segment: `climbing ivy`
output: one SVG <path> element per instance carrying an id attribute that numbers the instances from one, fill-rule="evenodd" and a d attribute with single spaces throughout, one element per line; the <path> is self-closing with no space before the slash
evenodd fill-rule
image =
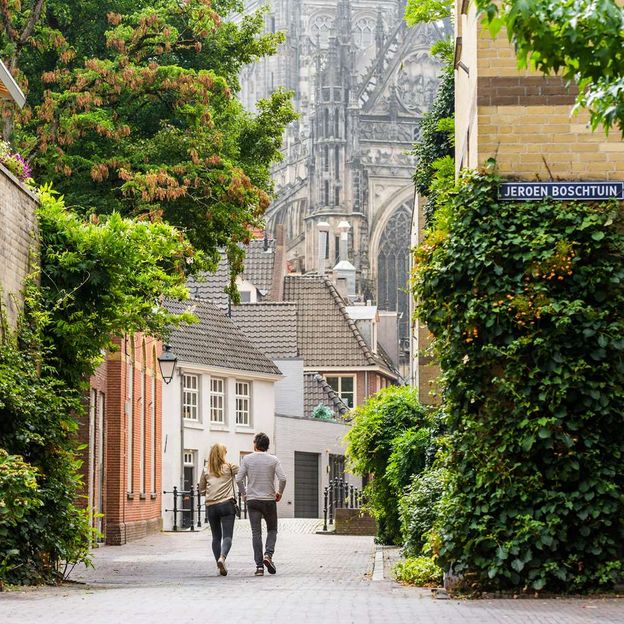
<path id="1" fill-rule="evenodd" d="M 448 195 L 443 212 L 416 253 L 415 291 L 419 316 L 435 337 L 434 345 L 443 373 L 445 411 L 451 449 L 447 457 L 448 481 L 431 543 L 442 565 L 462 574 L 466 582 L 476 588 L 581 592 L 612 585 L 622 570 L 624 527 L 624 429 L 621 422 L 624 405 L 624 226 L 617 202 L 503 202 L 497 199 L 498 178 L 491 169 L 465 174 L 456 190 Z"/>
<path id="2" fill-rule="evenodd" d="M 416 189 L 421 196 L 427 197 L 427 203 L 425 207 L 425 221 L 429 225 L 441 196 L 449 186 L 453 186 L 454 176 L 454 70 L 448 42 L 438 42 L 443 63 L 443 68 L 437 93 L 431 109 L 423 118 L 418 139 L 414 146 L 413 154 L 417 157 L 417 164 L 413 177 Z"/>

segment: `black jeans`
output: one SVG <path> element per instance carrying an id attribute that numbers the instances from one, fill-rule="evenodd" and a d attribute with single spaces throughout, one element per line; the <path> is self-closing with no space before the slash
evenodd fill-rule
<path id="1" fill-rule="evenodd" d="M 275 500 L 247 500 L 247 508 L 251 526 L 254 557 L 256 566 L 263 567 L 263 554 L 273 555 L 274 553 L 277 535 L 277 505 Z M 263 553 L 262 542 L 262 519 L 263 517 L 267 525 L 267 535 L 266 546 Z"/>
<path id="2" fill-rule="evenodd" d="M 212 534 L 212 549 L 216 561 L 221 556 L 226 557 L 230 550 L 232 544 L 232 540 L 235 518 L 234 501 L 226 501 L 221 503 L 209 505 L 207 508 L 208 519 Z"/>

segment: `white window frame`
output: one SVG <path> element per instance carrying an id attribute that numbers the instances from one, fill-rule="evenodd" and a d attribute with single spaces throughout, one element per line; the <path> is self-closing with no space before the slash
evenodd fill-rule
<path id="1" fill-rule="evenodd" d="M 326 375 L 326 379 L 327 383 L 331 386 L 330 379 L 338 379 L 338 389 L 332 387 L 337 393 L 346 405 L 349 406 L 348 402 L 344 400 L 344 395 L 352 395 L 352 406 L 350 409 L 357 407 L 357 377 L 354 375 Z M 342 386 L 342 379 L 351 379 L 353 382 L 353 390 L 348 392 L 343 393 Z"/>
<path id="2" fill-rule="evenodd" d="M 216 425 L 226 425 L 226 379 L 219 377 L 210 377 L 209 383 L 210 385 L 210 391 L 209 414 L 210 423 Z M 220 385 L 220 389 L 215 388 Z"/>
<path id="3" fill-rule="evenodd" d="M 200 417 L 200 375 L 192 373 L 183 373 L 182 378 L 182 411 L 184 420 L 195 422 L 201 422 Z M 193 379 L 195 380 L 195 387 L 187 385 L 187 381 Z M 194 396 L 194 403 L 192 399 Z"/>
<path id="4" fill-rule="evenodd" d="M 235 379 L 235 422 L 237 427 L 251 427 L 251 423 L 252 409 L 251 405 L 252 381 Z M 241 391 L 242 387 L 246 387 L 247 391 L 244 395 Z"/>

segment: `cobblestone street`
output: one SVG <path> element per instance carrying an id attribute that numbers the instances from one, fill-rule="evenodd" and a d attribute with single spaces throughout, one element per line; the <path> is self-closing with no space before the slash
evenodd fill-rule
<path id="1" fill-rule="evenodd" d="M 315 521 L 281 520 L 275 560 L 279 570 L 276 576 L 253 577 L 249 527 L 244 520 L 238 524 L 232 551 L 228 561 L 229 573 L 226 578 L 218 577 L 210 556 L 210 531 L 180 534 L 162 533 L 122 547 L 102 547 L 95 552 L 95 569 L 76 569 L 71 577 L 75 582 L 59 588 L 29 588 L 0 594 L 0 623 L 5 624 L 79 624 L 200 623 L 220 621 L 235 624 L 244 622 L 290 624 L 333 622 L 350 623 L 504 624 L 509 623 L 535 624 L 624 623 L 624 600 L 579 599 L 569 600 L 491 600 L 485 601 L 433 600 L 429 591 L 403 587 L 389 580 L 373 580 L 375 548 L 372 538 L 315 535 Z"/>

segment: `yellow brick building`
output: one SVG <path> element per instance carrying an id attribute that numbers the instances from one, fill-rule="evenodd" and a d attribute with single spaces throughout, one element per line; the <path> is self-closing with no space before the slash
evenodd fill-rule
<path id="1" fill-rule="evenodd" d="M 569 86 L 559 76 L 546 76 L 530 70 L 518 70 L 516 55 L 504 29 L 494 38 L 480 22 L 474 3 L 464 0 L 455 2 L 455 160 L 457 174 L 463 168 L 478 168 L 490 158 L 495 158 L 501 175 L 510 179 L 531 181 L 600 180 L 624 180 L 624 143 L 616 130 L 607 137 L 601 128 L 592 133 L 586 113 L 572 114 L 577 92 L 574 85 Z M 415 319 L 413 323 L 412 362 L 412 383 L 419 389 L 420 401 L 434 404 L 438 399 L 435 380 L 439 374 L 439 369 L 427 351 L 430 340 L 428 330 Z M 422 237 L 422 198 L 418 198 L 414 212 L 413 244 Z"/>
<path id="2" fill-rule="evenodd" d="M 624 180 L 624 144 L 616 130 L 607 137 L 601 128 L 592 133 L 586 112 L 571 116 L 577 90 L 557 76 L 547 76 L 528 70 L 518 70 L 516 56 L 504 29 L 494 39 L 479 21 L 474 3 L 456 2 L 456 166 L 458 171 L 463 167 L 476 168 L 489 158 L 496 157 L 501 175 L 526 180 Z"/>

